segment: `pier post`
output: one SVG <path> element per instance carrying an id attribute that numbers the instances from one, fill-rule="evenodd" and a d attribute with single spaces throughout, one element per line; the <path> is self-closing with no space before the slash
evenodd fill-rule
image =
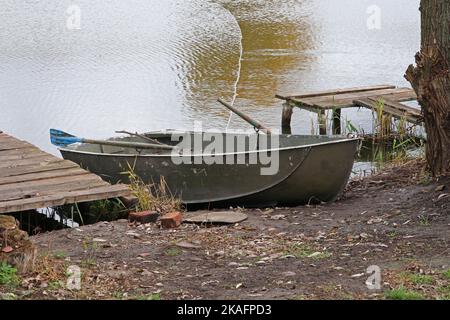
<path id="1" fill-rule="evenodd" d="M 290 134 L 292 133 L 291 124 L 291 120 L 293 112 L 293 107 L 289 102 L 285 102 L 283 105 L 282 118 L 282 133 L 285 134 Z"/>
<path id="2" fill-rule="evenodd" d="M 337 108 L 333 110 L 332 119 L 333 119 L 332 124 L 333 122 L 333 134 L 336 135 L 340 135 L 342 134 L 341 121 L 341 109 L 339 108 Z"/>
<path id="3" fill-rule="evenodd" d="M 321 108 L 318 112 L 318 116 L 319 132 L 320 135 L 327 135 L 327 126 L 326 119 L 327 121 L 326 111 L 322 109 Z"/>

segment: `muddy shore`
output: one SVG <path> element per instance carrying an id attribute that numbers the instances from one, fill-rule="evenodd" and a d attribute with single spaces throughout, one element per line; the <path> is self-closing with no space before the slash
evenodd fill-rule
<path id="1" fill-rule="evenodd" d="M 359 181 L 352 181 L 339 201 L 328 205 L 243 211 L 249 216 L 245 222 L 230 226 L 201 226 L 185 223 L 179 229 L 163 230 L 157 225 L 132 225 L 124 220 L 41 234 L 31 238 L 38 248 L 39 256 L 36 271 L 31 274 L 22 275 L 20 284 L 14 287 L 0 286 L 0 294 L 3 298 L 26 299 L 384 299 L 420 298 L 427 299 L 450 299 L 450 177 L 433 180 L 424 175 L 422 162 L 414 161 L 400 166 L 388 168 L 378 174 Z M 72 265 L 81 267 L 81 290 L 66 289 L 67 268 Z M 370 266 L 380 267 L 380 289 L 368 288 L 366 282 L 370 274 L 365 273 Z"/>

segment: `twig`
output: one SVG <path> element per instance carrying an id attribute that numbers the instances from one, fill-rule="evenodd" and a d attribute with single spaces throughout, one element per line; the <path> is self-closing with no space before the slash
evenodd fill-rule
<path id="1" fill-rule="evenodd" d="M 148 137 L 144 135 L 142 135 L 136 132 L 137 133 L 133 133 L 126 131 L 116 131 L 116 133 L 124 134 L 128 134 L 129 135 L 138 137 L 153 143 L 155 143 L 159 145 L 166 145 L 159 141 Z"/>

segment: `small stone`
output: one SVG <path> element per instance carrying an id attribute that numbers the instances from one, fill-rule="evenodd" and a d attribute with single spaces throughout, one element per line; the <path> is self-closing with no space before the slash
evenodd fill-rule
<path id="1" fill-rule="evenodd" d="M 126 235 L 131 236 L 138 239 L 142 236 L 141 235 L 135 232 L 129 231 L 131 232 L 127 232 Z"/>
<path id="2" fill-rule="evenodd" d="M 326 233 L 322 231 L 319 231 L 317 237 L 316 235 L 315 240 L 321 240 L 326 239 Z"/>
<path id="3" fill-rule="evenodd" d="M 199 262 L 203 261 L 203 259 L 198 257 L 191 257 L 190 260 L 194 262 Z"/>
<path id="4" fill-rule="evenodd" d="M 293 258 L 291 259 L 297 258 L 293 255 L 285 255 L 280 258 L 282 259 L 288 259 Z"/>
<path id="5" fill-rule="evenodd" d="M 437 187 L 436 187 L 435 191 L 438 192 L 444 191 L 443 190 L 447 187 L 445 185 L 441 185 Z"/>
<path id="6" fill-rule="evenodd" d="M 225 256 L 225 251 L 221 250 L 221 251 L 216 252 L 215 251 L 214 256 L 218 257 Z"/>
<path id="7" fill-rule="evenodd" d="M 296 273 L 295 272 L 291 272 L 287 271 L 289 272 L 284 272 L 281 274 L 285 277 L 292 277 L 296 276 Z"/>

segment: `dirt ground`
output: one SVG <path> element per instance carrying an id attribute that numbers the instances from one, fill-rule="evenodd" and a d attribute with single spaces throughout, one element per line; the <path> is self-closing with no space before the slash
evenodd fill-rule
<path id="1" fill-rule="evenodd" d="M 240 224 L 229 226 L 203 226 L 184 224 L 179 229 L 163 230 L 157 225 L 132 225 L 123 220 L 110 223 L 104 222 L 75 229 L 56 231 L 31 237 L 40 252 L 36 273 L 21 276 L 21 284 L 14 288 L 0 287 L 0 296 L 21 299 L 277 299 L 450 299 L 450 177 L 432 180 L 422 173 L 423 163 L 414 161 L 405 165 L 389 168 L 378 174 L 359 181 L 352 181 L 339 201 L 328 205 L 243 211 L 248 215 L 248 220 Z M 80 266 L 82 274 L 81 290 L 66 289 L 67 268 L 72 265 Z M 369 289 L 366 283 L 370 275 L 367 270 L 371 265 L 379 267 L 381 289 Z"/>

